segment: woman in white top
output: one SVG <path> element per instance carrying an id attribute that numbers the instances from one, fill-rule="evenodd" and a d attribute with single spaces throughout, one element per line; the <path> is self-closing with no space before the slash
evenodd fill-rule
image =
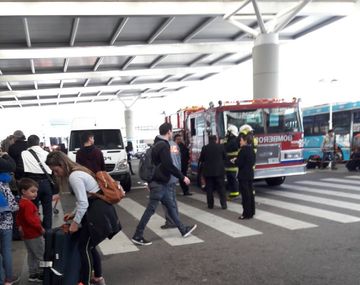
<path id="1" fill-rule="evenodd" d="M 113 206 L 91 195 L 91 194 L 100 191 L 98 184 L 94 177 L 94 174 L 88 169 L 72 161 L 62 152 L 57 151 L 49 154 L 46 160 L 46 164 L 50 167 L 54 175 L 58 177 L 60 181 L 60 189 L 66 188 L 67 186 L 71 188 L 76 198 L 76 208 L 70 213 L 65 214 L 64 220 L 72 220 L 69 230 L 72 233 L 79 231 L 79 249 L 81 257 L 81 271 L 79 284 L 88 285 L 90 284 L 92 264 L 94 268 L 95 276 L 91 281 L 91 284 L 105 284 L 104 278 L 102 277 L 100 256 L 96 249 L 96 245 L 106 238 L 110 238 L 117 233 L 121 229 L 116 212 Z M 93 265 L 89 257 L 90 250 L 93 258 Z M 109 227 L 109 223 L 105 223 L 104 219 L 111 222 Z"/>

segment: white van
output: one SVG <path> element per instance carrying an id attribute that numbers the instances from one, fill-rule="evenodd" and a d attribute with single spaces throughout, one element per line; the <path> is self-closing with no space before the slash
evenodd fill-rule
<path id="1" fill-rule="evenodd" d="M 92 126 L 84 128 L 83 126 L 72 127 L 69 139 L 68 155 L 74 162 L 76 159 L 76 152 L 81 148 L 81 141 L 80 137 L 82 132 L 89 131 L 94 134 L 95 144 L 103 153 L 105 162 L 106 170 L 114 179 L 119 181 L 126 192 L 131 191 L 131 179 L 130 172 L 127 160 L 127 156 L 120 128 L 98 127 L 95 122 Z"/>

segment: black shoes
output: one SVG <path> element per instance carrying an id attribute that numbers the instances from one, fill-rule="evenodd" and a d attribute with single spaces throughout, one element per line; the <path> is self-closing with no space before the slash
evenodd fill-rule
<path id="1" fill-rule="evenodd" d="M 135 235 L 132 239 L 132 242 L 137 245 L 150 245 L 153 243 L 150 241 L 148 241 L 142 237 L 135 237 Z"/>
<path id="2" fill-rule="evenodd" d="M 160 227 L 162 229 L 166 229 L 177 228 L 177 226 L 175 225 L 169 224 L 165 224 Z"/>
<path id="3" fill-rule="evenodd" d="M 247 219 L 251 219 L 252 217 L 253 216 L 249 216 L 249 217 L 241 215 L 238 219 L 243 220 Z"/>
<path id="4" fill-rule="evenodd" d="M 186 196 L 190 196 L 193 195 L 193 194 L 189 192 L 186 192 L 182 195 Z"/>
<path id="5" fill-rule="evenodd" d="M 188 237 L 197 227 L 196 223 L 195 225 L 191 226 L 186 226 L 185 231 L 182 235 L 184 238 Z"/>

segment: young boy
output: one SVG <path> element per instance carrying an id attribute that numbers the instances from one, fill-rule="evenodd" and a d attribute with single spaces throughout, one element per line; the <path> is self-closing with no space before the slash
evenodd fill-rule
<path id="1" fill-rule="evenodd" d="M 43 260 L 44 252 L 44 241 L 42 236 L 45 231 L 41 224 L 41 221 L 39 216 L 38 209 L 32 201 L 37 197 L 38 185 L 35 181 L 29 178 L 22 178 L 19 182 L 19 190 L 21 194 L 21 198 L 19 202 L 19 210 L 16 217 L 16 221 L 22 234 L 23 239 L 28 252 L 28 258 L 29 276 L 28 281 L 33 282 L 42 282 L 43 278 L 43 273 L 39 266 L 39 262 Z"/>

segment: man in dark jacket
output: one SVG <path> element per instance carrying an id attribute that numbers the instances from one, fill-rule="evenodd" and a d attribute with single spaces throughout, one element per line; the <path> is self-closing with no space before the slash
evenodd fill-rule
<path id="1" fill-rule="evenodd" d="M 21 155 L 22 151 L 26 150 L 28 147 L 24 133 L 20 130 L 14 131 L 14 135 L 15 141 L 9 148 L 9 155 L 12 157 L 16 164 L 15 177 L 17 179 L 21 179 L 24 175 L 24 167 Z"/>
<path id="2" fill-rule="evenodd" d="M 103 155 L 102 151 L 95 146 L 94 143 L 95 142 L 93 133 L 88 131 L 86 131 L 81 134 L 81 139 L 82 147 L 77 151 L 76 156 L 76 162 L 86 167 L 95 173 L 99 171 L 105 171 L 105 164 Z"/>
<path id="3" fill-rule="evenodd" d="M 224 146 L 216 143 L 217 139 L 218 138 L 214 135 L 209 136 L 209 137 L 209 144 L 208 144 L 202 148 L 199 160 L 199 163 L 202 170 L 202 174 L 205 179 L 206 185 L 205 189 L 207 194 L 207 200 L 208 208 L 211 209 L 214 207 L 214 199 L 213 192 L 216 191 L 218 192 L 222 209 L 226 209 L 227 207 L 226 196 L 224 186 L 224 176 L 225 172 L 224 163 L 226 160 L 226 155 Z"/>
<path id="4" fill-rule="evenodd" d="M 176 134 L 174 137 L 174 139 L 175 143 L 179 146 L 181 157 L 181 171 L 184 176 L 188 175 L 187 174 L 188 167 L 189 163 L 190 155 L 188 147 L 185 145 L 180 134 Z M 189 186 L 184 183 L 183 181 L 179 181 L 180 183 L 180 185 L 183 191 L 184 196 L 192 195 L 189 190 Z"/>
<path id="5" fill-rule="evenodd" d="M 166 207 L 171 218 L 178 228 L 181 234 L 184 238 L 189 236 L 191 233 L 197 226 L 196 224 L 192 226 L 186 226 L 182 224 L 177 213 L 175 204 L 170 195 L 169 182 L 171 175 L 172 175 L 183 181 L 188 185 L 190 182 L 189 178 L 183 175 L 179 169 L 173 164 L 170 152 L 170 148 L 169 141 L 172 137 L 172 125 L 169 123 L 164 123 L 159 128 L 160 135 L 155 138 L 154 145 L 151 153 L 152 161 L 156 168 L 153 179 L 148 186 L 150 190 L 150 199 L 146 209 L 142 216 L 132 240 L 136 245 L 149 245 L 153 243 L 144 239 L 143 234 L 145 228 L 152 215 L 154 214 L 158 204 L 160 201 Z"/>

